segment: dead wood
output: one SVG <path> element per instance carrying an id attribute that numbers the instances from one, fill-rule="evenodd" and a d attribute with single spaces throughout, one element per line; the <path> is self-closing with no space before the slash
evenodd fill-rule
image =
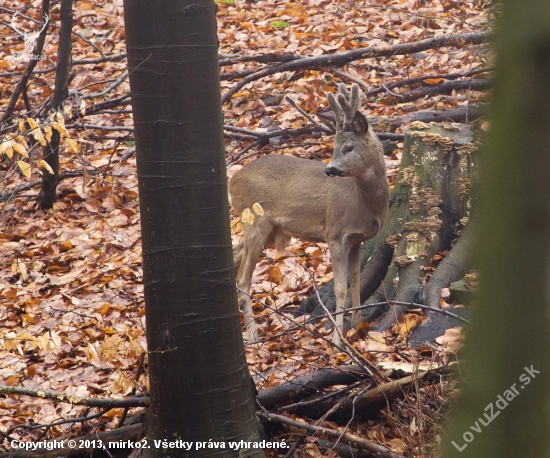
<path id="1" fill-rule="evenodd" d="M 377 131 L 388 131 L 392 132 L 396 129 L 404 125 L 410 124 L 411 122 L 418 121 L 426 123 L 436 122 L 467 122 L 478 118 L 485 115 L 487 106 L 484 104 L 469 104 L 459 106 L 451 109 L 433 110 L 414 112 L 400 116 L 394 117 L 373 117 L 371 121 Z"/>
<path id="2" fill-rule="evenodd" d="M 354 418 L 372 418 L 393 401 L 402 397 L 420 381 L 427 383 L 438 379 L 443 375 L 450 373 L 450 367 L 444 367 L 421 372 L 382 384 L 372 389 L 357 389 L 359 394 L 353 395 L 347 394 L 334 398 L 324 399 L 319 402 L 302 405 L 298 404 L 292 411 L 295 415 L 314 419 L 323 418 L 342 423 L 348 422 L 354 412 Z"/>
<path id="3" fill-rule="evenodd" d="M 467 90 L 483 91 L 490 87 L 491 81 L 487 79 L 468 79 L 466 80 L 451 81 L 440 84 L 422 87 L 408 91 L 402 94 L 399 94 L 397 98 L 402 102 L 407 102 L 419 99 L 423 97 L 442 94 L 449 94 L 454 91 Z"/>
<path id="4" fill-rule="evenodd" d="M 120 407 L 144 407 L 148 405 L 147 399 L 141 396 L 133 398 L 116 399 L 100 398 L 82 398 L 71 394 L 19 387 L 20 386 L 10 386 L 0 385 L 0 393 L 7 394 L 27 395 L 44 399 L 50 399 L 59 402 L 64 402 L 76 405 L 83 405 L 91 407 L 107 407 L 111 408 Z"/>
<path id="5" fill-rule="evenodd" d="M 400 116 L 390 117 L 382 116 L 369 118 L 369 122 L 373 125 L 380 139 L 387 139 L 397 141 L 403 141 L 405 135 L 401 134 L 390 134 L 396 129 L 415 121 L 427 123 L 436 122 L 467 122 L 485 116 L 487 105 L 483 103 L 478 104 L 468 104 L 449 109 L 431 110 L 413 112 Z M 317 116 L 325 122 L 333 122 L 333 117 L 331 111 L 318 111 Z"/>
<path id="6" fill-rule="evenodd" d="M 384 46 L 360 48 L 347 52 L 311 57 L 304 57 L 264 68 L 252 74 L 245 77 L 235 85 L 222 96 L 222 103 L 226 102 L 237 92 L 243 87 L 251 82 L 267 76 L 286 71 L 290 71 L 317 68 L 322 67 L 343 65 L 356 60 L 377 57 L 410 54 L 415 53 L 444 46 L 461 46 L 467 44 L 479 44 L 485 42 L 490 35 L 484 31 L 479 33 L 470 33 L 442 36 L 409 43 L 402 43 L 391 46 Z"/>
<path id="7" fill-rule="evenodd" d="M 419 83 L 425 82 L 427 80 L 435 80 L 439 79 L 454 80 L 483 73 L 491 72 L 493 68 L 479 68 L 467 72 L 463 72 L 447 74 L 437 74 L 418 76 L 420 77 L 409 78 L 389 84 L 386 84 L 385 87 L 382 87 L 365 92 L 365 97 L 370 97 L 377 94 L 385 92 L 389 89 L 393 89 L 398 87 L 409 86 Z"/>
<path id="8" fill-rule="evenodd" d="M 332 368 L 320 369 L 316 371 L 272 387 L 267 388 L 259 391 L 256 399 L 259 405 L 266 409 L 270 409 L 274 407 L 296 402 L 307 397 L 318 393 L 325 388 L 336 385 L 347 385 L 369 377 L 369 373 L 364 369 L 358 366 L 351 365 Z"/>

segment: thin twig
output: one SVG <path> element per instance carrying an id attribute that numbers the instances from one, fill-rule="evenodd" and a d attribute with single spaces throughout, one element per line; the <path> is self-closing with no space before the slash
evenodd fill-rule
<path id="1" fill-rule="evenodd" d="M 310 433 L 320 435 L 324 435 L 331 438 L 341 438 L 342 442 L 347 443 L 356 447 L 370 452 L 381 458 L 404 458 L 403 456 L 395 453 L 387 448 L 363 438 L 350 433 L 343 433 L 339 431 L 327 428 L 319 427 L 311 425 L 291 419 L 281 415 L 261 413 L 257 413 L 257 416 L 262 420 L 266 422 L 275 422 L 285 424 L 300 429 L 308 431 Z"/>
<path id="2" fill-rule="evenodd" d="M 285 96 L 285 100 L 295 108 L 304 116 L 315 126 L 320 125 L 310 114 L 305 111 L 295 102 L 288 96 Z"/>

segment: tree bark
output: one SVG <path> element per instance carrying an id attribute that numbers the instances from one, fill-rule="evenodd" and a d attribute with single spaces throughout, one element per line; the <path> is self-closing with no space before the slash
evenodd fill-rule
<path id="1" fill-rule="evenodd" d="M 218 442 L 226 448 L 190 450 L 151 447 L 141 456 L 199 456 L 264 457 L 263 450 L 253 449 L 230 450 L 226 441 L 259 441 L 258 423 L 254 413 L 254 386 L 246 363 L 237 304 L 231 242 L 226 170 L 224 156 L 216 26 L 216 4 L 211 0 L 162 2 L 158 0 L 126 0 L 124 5 L 129 69 L 134 118 L 142 231 L 144 283 L 149 358 L 150 394 L 147 437 L 149 442 L 180 439 L 189 442 Z"/>

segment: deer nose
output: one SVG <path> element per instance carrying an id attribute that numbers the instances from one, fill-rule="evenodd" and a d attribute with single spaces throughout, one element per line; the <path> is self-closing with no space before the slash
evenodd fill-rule
<path id="1" fill-rule="evenodd" d="M 327 166 L 325 170 L 326 175 L 329 176 L 340 176 L 342 175 L 342 171 L 333 166 Z"/>

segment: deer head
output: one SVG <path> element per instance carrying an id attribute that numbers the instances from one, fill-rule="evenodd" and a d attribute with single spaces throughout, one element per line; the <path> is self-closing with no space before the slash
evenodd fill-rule
<path id="1" fill-rule="evenodd" d="M 338 88 L 337 98 L 332 93 L 328 93 L 328 100 L 335 116 L 335 122 L 336 134 L 334 144 L 334 153 L 324 172 L 329 176 L 358 176 L 363 173 L 368 164 L 365 160 L 365 154 L 369 151 L 368 144 L 369 140 L 366 136 L 369 129 L 368 121 L 358 109 L 361 104 L 363 96 L 357 84 L 353 84 L 349 93 L 346 87 L 342 82 Z"/>

